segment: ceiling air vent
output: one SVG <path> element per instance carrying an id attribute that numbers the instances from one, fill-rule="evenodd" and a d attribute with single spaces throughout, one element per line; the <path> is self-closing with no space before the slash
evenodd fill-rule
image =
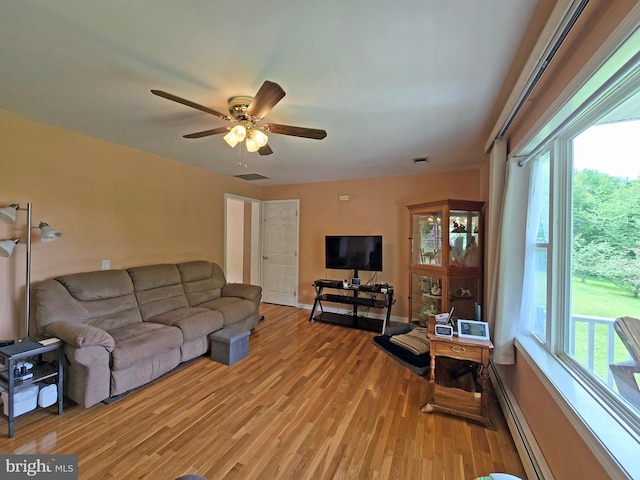
<path id="1" fill-rule="evenodd" d="M 269 179 L 269 177 L 256 173 L 251 173 L 247 174 L 242 174 L 233 176 L 236 178 L 239 178 L 248 181 L 252 181 L 256 180 Z"/>
<path id="2" fill-rule="evenodd" d="M 430 162 L 429 157 L 417 157 L 412 159 L 413 163 L 416 164 L 428 163 Z"/>

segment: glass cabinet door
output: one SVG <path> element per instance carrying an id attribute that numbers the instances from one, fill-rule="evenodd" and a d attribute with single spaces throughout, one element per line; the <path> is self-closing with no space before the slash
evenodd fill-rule
<path id="1" fill-rule="evenodd" d="M 412 228 L 411 247 L 412 263 L 419 265 L 423 265 L 442 266 L 442 242 L 443 238 L 442 225 L 442 221 L 443 215 L 442 211 L 434 210 L 435 211 L 416 213 L 412 214 Z"/>
<path id="2" fill-rule="evenodd" d="M 459 268 L 478 267 L 480 262 L 479 253 L 482 247 L 479 240 L 480 236 L 479 226 L 480 216 L 478 211 L 469 211 L 451 210 L 449 218 L 450 266 Z"/>
<path id="3" fill-rule="evenodd" d="M 433 316 L 442 312 L 442 284 L 441 279 L 417 274 L 411 274 L 411 306 L 412 308 L 410 321 L 417 322 L 421 325 L 426 325 L 429 316 Z"/>
<path id="4" fill-rule="evenodd" d="M 454 312 L 452 316 L 455 319 L 482 320 L 482 315 L 479 304 L 479 295 L 480 281 L 477 276 L 471 276 L 467 278 L 458 277 L 449 279 L 449 306 L 454 308 Z"/>

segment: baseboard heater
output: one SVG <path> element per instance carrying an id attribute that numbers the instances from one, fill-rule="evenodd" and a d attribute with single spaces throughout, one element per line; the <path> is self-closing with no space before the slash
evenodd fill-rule
<path id="1" fill-rule="evenodd" d="M 491 380 L 497 397 L 521 460 L 528 479 L 549 480 L 553 480 L 553 476 L 539 447 L 536 440 L 527 423 L 510 388 L 502 381 L 497 367 L 491 361 L 489 371 Z"/>

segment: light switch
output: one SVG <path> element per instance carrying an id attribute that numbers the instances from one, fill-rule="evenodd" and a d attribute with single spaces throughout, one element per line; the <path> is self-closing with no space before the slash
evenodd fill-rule
<path id="1" fill-rule="evenodd" d="M 110 259 L 103 259 L 102 262 L 102 270 L 110 270 Z"/>

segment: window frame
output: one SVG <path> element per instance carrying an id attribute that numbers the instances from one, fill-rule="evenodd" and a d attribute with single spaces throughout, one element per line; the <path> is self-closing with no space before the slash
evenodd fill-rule
<path id="1" fill-rule="evenodd" d="M 529 143 L 512 152 L 509 156 L 535 160 L 548 149 L 550 153 L 549 244 L 547 263 L 547 303 L 546 334 L 544 339 L 530 332 L 520 331 L 515 340 L 516 348 L 529 364 L 594 454 L 614 478 L 640 478 L 640 470 L 635 453 L 640 446 L 640 419 L 637 412 L 569 355 L 571 311 L 571 256 L 573 196 L 573 138 L 592 125 L 608 111 L 640 89 L 640 53 L 629 57 L 616 68 L 610 67 L 617 54 L 612 54 L 607 68 L 606 62 L 597 73 L 601 77 L 606 69 L 608 77 L 582 105 L 574 103 L 574 110 L 550 117 L 550 125 L 531 137 Z M 630 38 L 638 39 L 640 32 L 638 28 Z M 559 117 L 564 116 L 565 120 L 559 123 Z M 565 106 L 573 103 L 569 100 Z"/>

